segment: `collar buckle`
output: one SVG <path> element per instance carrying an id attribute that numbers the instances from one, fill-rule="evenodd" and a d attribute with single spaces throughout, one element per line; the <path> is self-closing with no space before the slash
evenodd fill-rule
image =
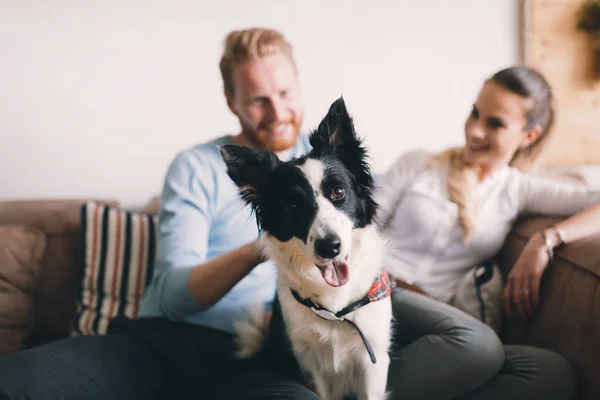
<path id="1" fill-rule="evenodd" d="M 333 312 L 323 309 L 317 309 L 311 306 L 311 310 L 317 315 L 322 318 L 326 320 L 333 321 L 343 321 L 346 319 L 336 316 Z"/>

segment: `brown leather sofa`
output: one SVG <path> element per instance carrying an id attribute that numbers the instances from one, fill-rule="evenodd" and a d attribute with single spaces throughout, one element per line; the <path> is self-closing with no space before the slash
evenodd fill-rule
<path id="1" fill-rule="evenodd" d="M 86 200 L 26 201 L 0 202 L 0 356 L 68 336 L 75 311 L 75 294 L 77 282 L 81 277 L 81 244 L 80 207 Z M 535 345 L 557 351 L 571 361 L 576 370 L 582 399 L 600 399 L 600 324 L 600 235 L 592 238 L 573 243 L 557 251 L 556 262 L 545 273 L 542 292 L 543 303 L 537 315 L 529 321 L 506 320 L 502 334 L 503 342 Z M 498 256 L 499 263 L 504 274 L 508 273 L 530 235 L 534 232 L 555 222 L 553 218 L 531 217 L 518 221 Z M 156 213 L 156 200 L 141 211 Z"/>
<path id="2" fill-rule="evenodd" d="M 505 317 L 501 338 L 505 343 L 534 345 L 553 350 L 567 358 L 575 368 L 582 399 L 600 399 L 600 330 L 600 234 L 574 242 L 556 251 L 555 260 L 546 271 L 543 278 L 541 290 L 541 305 L 539 310 L 531 320 L 508 319 Z M 497 258 L 504 277 L 507 276 L 530 236 L 534 233 L 559 221 L 559 218 L 541 217 L 530 217 L 518 221 L 505 243 Z"/>

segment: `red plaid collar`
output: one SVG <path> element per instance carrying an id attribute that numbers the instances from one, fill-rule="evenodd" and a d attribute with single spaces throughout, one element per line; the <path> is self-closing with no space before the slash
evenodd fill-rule
<path id="1" fill-rule="evenodd" d="M 311 299 L 301 297 L 298 292 L 292 289 L 291 291 L 295 299 L 302 304 L 310 308 L 326 311 L 338 318 L 341 318 L 350 313 L 370 303 L 384 299 L 391 295 L 392 291 L 389 276 L 386 270 L 383 270 L 378 276 L 370 289 L 365 296 L 358 300 L 351 303 L 339 311 L 334 313 L 328 310 L 320 304 L 315 302 Z"/>
<path id="2" fill-rule="evenodd" d="M 368 297 L 370 302 L 375 302 L 383 299 L 391 295 L 392 289 L 390 281 L 389 276 L 386 270 L 382 270 L 369 291 L 366 296 Z"/>

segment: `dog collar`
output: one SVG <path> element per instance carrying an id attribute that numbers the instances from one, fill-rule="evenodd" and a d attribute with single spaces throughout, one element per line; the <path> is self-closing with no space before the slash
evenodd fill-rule
<path id="1" fill-rule="evenodd" d="M 296 300 L 303 305 L 309 308 L 318 316 L 326 320 L 347 322 L 357 330 L 369 354 L 372 363 L 376 364 L 376 358 L 371 346 L 361 329 L 352 321 L 343 317 L 348 314 L 370 303 L 384 299 L 391 295 L 392 289 L 387 271 L 383 270 L 378 276 L 374 283 L 366 295 L 360 299 L 351 303 L 336 313 L 328 310 L 318 303 L 309 298 L 302 298 L 297 291 L 291 289 L 291 293 Z"/>

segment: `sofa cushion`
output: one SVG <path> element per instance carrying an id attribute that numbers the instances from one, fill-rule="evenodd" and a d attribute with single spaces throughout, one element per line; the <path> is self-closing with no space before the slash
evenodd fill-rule
<path id="1" fill-rule="evenodd" d="M 37 229 L 20 226 L 0 226 L 0 305 L 0 355 L 6 355 L 23 349 L 25 340 L 33 328 L 33 304 L 37 282 L 39 277 L 40 263 L 45 247 L 45 235 Z"/>
<path id="2" fill-rule="evenodd" d="M 38 283 L 34 300 L 34 306 L 35 322 L 33 331 L 27 341 L 27 347 L 34 347 L 49 342 L 67 337 L 71 334 L 73 321 L 76 311 L 77 288 L 81 279 L 82 270 L 81 263 L 82 258 L 81 235 L 80 231 L 75 232 L 46 234 L 46 247 L 41 263 L 40 278 Z M 81 209 L 81 204 L 76 208 Z"/>
<path id="3" fill-rule="evenodd" d="M 41 262 L 40 273 L 33 305 L 34 323 L 33 330 L 27 339 L 25 346 L 31 347 L 66 337 L 70 334 L 75 310 L 76 286 L 81 278 L 81 242 L 80 214 L 81 206 L 89 199 L 57 199 L 24 200 L 4 201 L 0 202 L 0 225 L 16 225 L 37 228 L 45 234 L 46 246 Z M 118 207 L 118 202 L 97 200 L 110 205 Z"/>
<path id="4" fill-rule="evenodd" d="M 155 258 L 156 240 L 156 216 L 146 213 L 129 211 L 95 202 L 87 202 L 81 209 L 83 256 L 83 267 L 81 284 L 78 290 L 77 311 L 74 326 L 74 334 L 89 335 L 102 335 L 106 333 L 110 320 L 115 317 L 124 315 L 136 319 L 144 292 L 151 278 Z"/>

